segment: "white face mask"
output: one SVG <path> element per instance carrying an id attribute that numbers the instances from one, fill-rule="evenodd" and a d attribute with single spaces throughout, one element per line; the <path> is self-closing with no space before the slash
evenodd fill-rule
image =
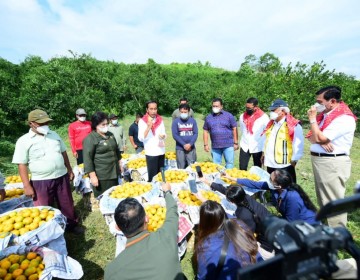
<path id="1" fill-rule="evenodd" d="M 212 107 L 213 114 L 214 112 L 215 114 L 219 113 L 221 109 L 217 107 Z"/>
<path id="2" fill-rule="evenodd" d="M 319 113 L 323 112 L 326 108 L 325 105 L 317 103 L 315 103 L 314 106 L 316 107 L 316 111 Z"/>
<path id="3" fill-rule="evenodd" d="M 104 126 L 106 127 L 99 127 L 98 129 L 101 133 L 105 133 L 104 134 L 108 132 L 108 126 Z"/>
<path id="4" fill-rule="evenodd" d="M 37 132 L 44 135 L 47 135 L 49 131 L 50 130 L 48 125 L 43 125 L 45 126 L 40 126 L 36 128 Z"/>
<path id="5" fill-rule="evenodd" d="M 187 113 L 181 113 L 180 116 L 181 119 L 185 120 L 189 118 L 189 114 Z"/>
<path id="6" fill-rule="evenodd" d="M 77 119 L 81 122 L 84 122 L 86 119 L 86 117 L 80 117 Z"/>
<path id="7" fill-rule="evenodd" d="M 270 112 L 270 115 L 269 116 L 271 120 L 275 120 L 279 117 L 278 113 L 274 112 Z"/>
<path id="8" fill-rule="evenodd" d="M 117 125 L 118 124 L 118 120 L 113 120 L 111 121 L 113 125 Z"/>
<path id="9" fill-rule="evenodd" d="M 280 186 L 276 186 L 271 183 L 272 182 L 267 182 L 268 184 L 269 189 L 274 190 L 281 189 L 281 187 Z"/>

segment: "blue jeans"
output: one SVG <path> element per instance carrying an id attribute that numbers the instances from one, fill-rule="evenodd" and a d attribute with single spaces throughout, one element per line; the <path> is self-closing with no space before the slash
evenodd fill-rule
<path id="1" fill-rule="evenodd" d="M 230 169 L 234 167 L 234 147 L 228 147 L 226 148 L 220 148 L 216 149 L 212 148 L 211 153 L 212 153 L 213 161 L 213 162 L 217 164 L 221 164 L 222 160 L 222 155 L 224 155 L 225 161 L 225 167 L 226 169 Z"/>

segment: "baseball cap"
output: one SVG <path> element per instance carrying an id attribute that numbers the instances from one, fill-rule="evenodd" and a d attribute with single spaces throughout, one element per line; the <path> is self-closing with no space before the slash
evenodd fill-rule
<path id="1" fill-rule="evenodd" d="M 114 114 L 110 114 L 109 117 L 109 119 L 111 119 L 115 117 L 119 117 L 118 116 Z"/>
<path id="2" fill-rule="evenodd" d="M 270 106 L 268 109 L 271 111 L 272 110 L 274 110 L 280 107 L 288 107 L 288 105 L 284 100 L 280 99 L 276 99 Z"/>
<path id="3" fill-rule="evenodd" d="M 32 111 L 31 111 L 28 116 L 28 122 L 34 122 L 42 124 L 47 122 L 52 121 L 52 120 L 45 111 L 37 109 Z"/>
<path id="4" fill-rule="evenodd" d="M 76 110 L 76 115 L 86 115 L 86 111 L 84 109 L 80 108 Z"/>

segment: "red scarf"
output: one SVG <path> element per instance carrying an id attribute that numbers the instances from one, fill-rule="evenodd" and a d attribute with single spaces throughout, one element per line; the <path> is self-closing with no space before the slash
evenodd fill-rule
<path id="1" fill-rule="evenodd" d="M 289 135 L 291 140 L 293 140 L 294 136 L 294 131 L 295 127 L 300 121 L 294 118 L 292 115 L 288 114 L 286 115 L 286 119 L 285 121 L 287 122 Z M 271 120 L 267 125 L 262 134 L 262 135 L 265 134 L 268 129 L 274 124 L 274 120 Z"/>
<path id="2" fill-rule="evenodd" d="M 246 129 L 251 133 L 249 134 L 253 134 L 253 128 L 254 122 L 264 114 L 264 112 L 259 108 L 257 108 L 252 115 L 247 114 L 247 112 L 246 111 L 243 115 L 243 122 L 245 123 Z"/>
<path id="3" fill-rule="evenodd" d="M 322 131 L 328 126 L 329 126 L 332 121 L 336 118 L 342 115 L 346 115 L 354 117 L 355 121 L 357 121 L 357 117 L 353 114 L 349 107 L 342 101 L 341 101 L 337 107 L 331 111 L 329 115 L 328 114 L 325 120 L 321 128 L 320 127 L 320 131 Z M 319 125 L 324 117 L 324 112 L 321 113 L 316 116 L 316 120 L 318 124 Z M 307 138 L 311 137 L 312 133 L 311 129 L 307 134 L 306 137 Z"/>
<path id="4" fill-rule="evenodd" d="M 156 116 L 155 123 L 154 122 L 151 128 L 153 135 L 155 135 L 155 131 L 160 125 L 162 121 L 162 117 L 161 116 L 157 114 Z M 148 122 L 148 118 L 149 116 L 150 115 L 146 114 L 142 117 L 142 120 L 146 123 Z"/>

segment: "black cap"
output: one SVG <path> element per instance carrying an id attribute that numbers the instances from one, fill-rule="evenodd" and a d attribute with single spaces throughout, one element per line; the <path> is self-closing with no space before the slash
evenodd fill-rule
<path id="1" fill-rule="evenodd" d="M 109 119 L 113 119 L 114 117 L 118 117 L 118 116 L 114 114 L 110 114 L 109 117 Z"/>
<path id="2" fill-rule="evenodd" d="M 270 112 L 272 110 L 274 110 L 280 107 L 288 107 L 288 105 L 284 100 L 280 99 L 276 99 L 270 106 L 269 108 Z"/>

